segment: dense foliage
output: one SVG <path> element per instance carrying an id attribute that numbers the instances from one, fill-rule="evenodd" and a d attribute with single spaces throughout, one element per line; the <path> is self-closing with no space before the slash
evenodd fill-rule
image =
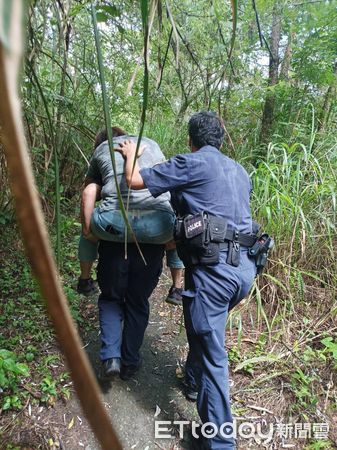
<path id="1" fill-rule="evenodd" d="M 232 34 L 230 2 L 213 1 L 153 3 L 149 12 L 150 36 L 149 60 L 150 78 L 150 91 L 146 125 L 146 134 L 156 139 L 168 156 L 184 149 L 186 138 L 186 120 L 192 112 L 202 109 L 218 110 L 225 119 L 228 133 L 226 152 L 245 161 L 256 163 L 257 159 L 266 155 L 267 144 L 272 141 L 310 145 L 312 126 L 317 133 L 314 147 L 324 140 L 330 147 L 335 143 L 329 133 L 336 124 L 335 86 L 336 82 L 335 43 L 337 32 L 335 2 L 277 2 L 277 9 L 271 0 L 256 2 L 260 35 L 251 3 L 239 5 L 235 45 L 230 60 L 228 60 Z M 27 134 L 42 196 L 47 200 L 49 205 L 53 200 L 53 151 L 58 153 L 60 178 L 64 197 L 70 198 L 79 190 L 86 164 L 83 154 L 90 158 L 93 135 L 104 125 L 96 53 L 88 2 L 42 2 L 33 4 L 29 11 L 27 53 L 22 87 Z M 113 122 L 134 133 L 139 131 L 143 94 L 143 39 L 140 10 L 137 4 L 126 2 L 112 5 L 108 2 L 100 2 L 97 8 L 97 17 L 100 25 L 107 83 Z M 266 99 L 273 96 L 274 106 L 267 135 L 260 136 Z M 267 65 L 275 59 L 277 64 L 277 78 L 271 81 Z M 277 19 L 280 27 L 279 35 L 275 37 L 273 21 Z M 277 55 L 271 56 L 272 42 L 277 39 Z"/>

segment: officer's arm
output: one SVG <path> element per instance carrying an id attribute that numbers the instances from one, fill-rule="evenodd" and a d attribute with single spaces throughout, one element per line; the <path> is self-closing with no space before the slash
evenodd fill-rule
<path id="1" fill-rule="evenodd" d="M 146 188 L 143 179 L 140 173 L 139 165 L 137 160 L 135 161 L 136 151 L 136 143 L 130 141 L 126 141 L 119 145 L 119 148 L 115 149 L 121 153 L 125 160 L 125 175 L 127 184 L 131 189 L 138 190 Z M 140 147 L 138 154 L 138 157 L 143 153 L 144 147 Z"/>

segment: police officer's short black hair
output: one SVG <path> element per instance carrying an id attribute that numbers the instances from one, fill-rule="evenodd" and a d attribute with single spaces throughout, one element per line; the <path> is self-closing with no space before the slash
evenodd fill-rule
<path id="1" fill-rule="evenodd" d="M 217 114 L 213 112 L 207 111 L 202 111 L 193 115 L 190 119 L 188 125 L 188 129 L 189 135 L 194 145 L 198 149 L 206 145 L 209 145 L 220 149 L 224 139 L 224 134 L 225 134 L 223 122 Z"/>

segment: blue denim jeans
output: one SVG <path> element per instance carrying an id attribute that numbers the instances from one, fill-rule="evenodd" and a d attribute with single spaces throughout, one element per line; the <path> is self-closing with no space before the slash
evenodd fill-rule
<path id="1" fill-rule="evenodd" d="M 161 210 L 130 210 L 128 213 L 128 218 L 137 240 L 140 243 L 161 245 L 171 241 L 173 238 L 173 229 L 175 220 L 175 216 L 173 212 Z M 126 228 L 122 213 L 118 210 L 100 211 L 95 207 L 91 221 L 91 229 L 93 234 L 102 240 L 122 243 L 125 242 L 125 234 L 127 231 L 127 242 L 133 242 L 133 236 Z M 97 259 L 97 254 L 98 244 L 90 241 L 81 235 L 79 243 L 78 256 L 80 261 L 93 261 Z M 176 250 L 170 250 L 166 252 L 168 268 L 184 268 L 182 261 L 178 257 Z"/>

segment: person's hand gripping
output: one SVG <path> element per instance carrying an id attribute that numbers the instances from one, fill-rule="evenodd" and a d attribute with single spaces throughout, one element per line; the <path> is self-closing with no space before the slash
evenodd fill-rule
<path id="1" fill-rule="evenodd" d="M 123 158 L 125 159 L 132 158 L 134 159 L 136 152 L 137 146 L 136 142 L 129 140 L 127 140 L 122 143 L 119 144 L 119 147 L 116 147 L 115 150 L 122 154 Z M 140 145 L 137 155 L 137 157 L 139 157 L 143 154 L 145 147 L 145 145 Z"/>

